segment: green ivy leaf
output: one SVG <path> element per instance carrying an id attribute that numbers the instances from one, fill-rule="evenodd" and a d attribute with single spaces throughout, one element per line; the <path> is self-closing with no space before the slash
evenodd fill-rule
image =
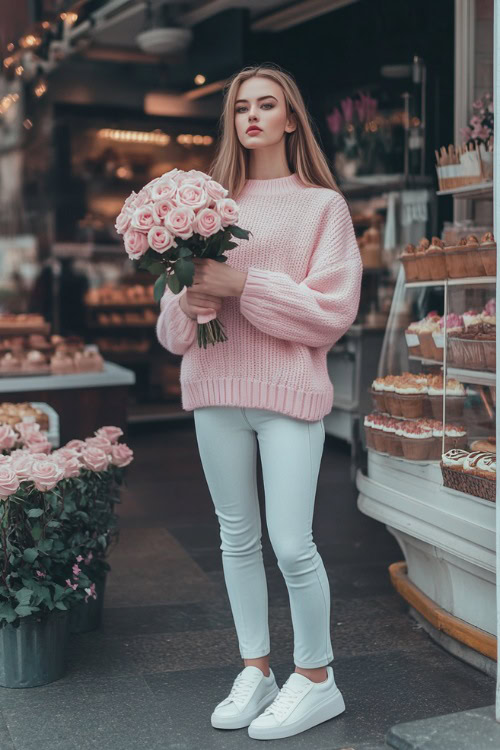
<path id="1" fill-rule="evenodd" d="M 31 518 L 37 518 L 43 515 L 44 511 L 43 509 L 37 508 L 33 508 L 28 511 L 27 515 Z"/>
<path id="2" fill-rule="evenodd" d="M 20 616 L 27 616 L 31 615 L 35 608 L 25 605 L 19 605 L 15 608 L 15 612 Z"/>
<path id="3" fill-rule="evenodd" d="M 16 592 L 15 591 L 15 596 L 20 605 L 24 605 L 28 604 L 31 598 L 33 591 L 29 588 L 24 587 Z"/>
<path id="4" fill-rule="evenodd" d="M 231 234 L 239 239 L 244 239 L 248 240 L 249 239 L 249 235 L 253 233 L 248 230 L 245 230 L 241 228 L 236 225 L 232 225 L 227 228 L 231 231 Z"/>
<path id="5" fill-rule="evenodd" d="M 61 610 L 66 610 L 68 609 L 64 603 L 60 601 L 56 601 L 58 602 L 55 602 L 55 607 Z"/>
<path id="6" fill-rule="evenodd" d="M 155 283 L 154 288 L 154 298 L 157 303 L 159 303 L 164 294 L 167 282 L 167 278 L 166 274 L 162 274 L 164 275 L 158 277 Z"/>
<path id="7" fill-rule="evenodd" d="M 38 550 L 34 548 L 26 548 L 23 553 L 23 558 L 26 562 L 31 563 L 37 558 L 38 554 Z"/>

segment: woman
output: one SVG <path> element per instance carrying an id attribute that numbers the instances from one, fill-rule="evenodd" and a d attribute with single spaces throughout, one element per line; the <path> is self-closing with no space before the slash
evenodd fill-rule
<path id="1" fill-rule="evenodd" d="M 157 326 L 158 339 L 170 351 L 183 356 L 180 375 L 183 409 L 193 410 L 200 457 L 220 527 L 223 570 L 244 667 L 235 679 L 229 695 L 216 706 L 210 721 L 216 728 L 247 728 L 251 738 L 270 739 L 291 736 L 340 714 L 346 708 L 329 663 L 334 658 L 330 638 L 330 590 L 325 568 L 311 535 L 316 487 L 325 438 L 323 417 L 331 411 L 334 391 L 326 367 L 326 353 L 354 322 L 359 302 L 362 266 L 349 210 L 333 179 L 325 158 L 315 140 L 303 100 L 293 78 L 272 63 L 244 69 L 232 78 L 225 92 L 222 135 L 211 173 L 240 205 L 239 225 L 253 234 L 227 253 L 229 262 L 221 264 L 211 259 L 196 259 L 193 284 L 176 296 L 167 288 Z M 261 543 L 261 526 L 256 479 L 257 439 L 259 444 L 265 490 L 266 519 L 270 540 L 288 589 L 294 633 L 294 671 L 279 691 L 269 663 L 268 595 Z M 197 315 L 216 310 L 229 340 L 201 349 L 196 342 Z"/>

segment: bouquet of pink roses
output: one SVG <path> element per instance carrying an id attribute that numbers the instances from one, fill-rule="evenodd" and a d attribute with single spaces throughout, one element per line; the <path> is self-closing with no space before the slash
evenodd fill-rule
<path id="1" fill-rule="evenodd" d="M 176 168 L 154 179 L 142 188 L 138 194 L 134 192 L 127 198 L 116 220 L 115 229 L 124 238 L 125 250 L 131 259 L 140 261 L 139 266 L 158 276 L 154 289 L 155 300 L 159 303 L 167 285 L 174 294 L 178 294 L 185 286 L 189 287 L 193 284 L 194 270 L 193 257 L 210 258 L 223 263 L 228 258 L 222 253 L 237 246 L 230 238 L 248 239 L 250 232 L 237 226 L 239 211 L 236 201 L 227 197 L 228 191 L 206 174 L 197 170 L 183 171 Z M 206 348 L 207 344 L 227 340 L 220 322 L 214 314 L 197 315 L 197 331 L 198 345 Z"/>

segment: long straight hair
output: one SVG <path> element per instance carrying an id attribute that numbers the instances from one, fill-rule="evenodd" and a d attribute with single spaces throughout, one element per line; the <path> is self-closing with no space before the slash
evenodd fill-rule
<path id="1" fill-rule="evenodd" d="M 299 89 L 292 75 L 273 63 L 266 63 L 259 65 L 246 67 L 229 79 L 224 88 L 223 110 L 220 121 L 221 134 L 219 138 L 216 154 L 210 169 L 211 177 L 228 189 L 230 197 L 236 199 L 244 186 L 249 170 L 249 151 L 239 142 L 234 123 L 234 110 L 240 84 L 254 76 L 269 78 L 279 84 L 283 90 L 288 118 L 294 112 L 296 121 L 296 128 L 292 133 L 285 132 L 285 143 L 287 163 L 291 172 L 296 173 L 298 177 L 306 186 L 330 188 L 340 193 L 325 156 L 317 142 L 313 130 L 313 124 Z"/>

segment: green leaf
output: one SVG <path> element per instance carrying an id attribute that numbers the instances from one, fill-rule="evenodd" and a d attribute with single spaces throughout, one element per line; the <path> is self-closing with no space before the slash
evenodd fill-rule
<path id="1" fill-rule="evenodd" d="M 26 562 L 31 563 L 37 558 L 38 554 L 38 550 L 34 548 L 26 548 L 23 553 L 23 558 Z"/>
<path id="2" fill-rule="evenodd" d="M 165 271 L 165 266 L 162 262 L 157 262 L 150 265 L 147 270 L 152 274 L 156 276 L 158 276 L 164 273 Z"/>
<path id="3" fill-rule="evenodd" d="M 60 601 L 56 601 L 58 602 L 55 602 L 55 607 L 61 610 L 66 610 L 68 609 L 64 603 Z"/>
<path id="4" fill-rule="evenodd" d="M 183 286 L 191 286 L 193 281 L 194 275 L 194 266 L 193 261 L 182 258 L 180 258 L 176 261 L 174 270 L 177 277 L 182 287 Z"/>
<path id="5" fill-rule="evenodd" d="M 164 294 L 167 282 L 167 277 L 165 273 L 161 276 L 159 276 L 154 286 L 154 297 L 155 301 L 159 303 Z"/>
<path id="6" fill-rule="evenodd" d="M 178 258 L 181 258 L 192 257 L 192 251 L 189 247 L 181 246 L 176 249 L 176 250 Z"/>
<path id="7" fill-rule="evenodd" d="M 168 276 L 167 281 L 169 289 L 175 294 L 179 293 L 181 289 L 181 285 L 178 279 L 175 274 L 171 274 L 173 275 Z"/>
<path id="8" fill-rule="evenodd" d="M 17 616 L 12 606 L 6 602 L 0 603 L 0 620 L 5 619 L 9 623 L 14 621 Z"/>
<path id="9" fill-rule="evenodd" d="M 18 615 L 23 616 L 27 616 L 31 615 L 34 610 L 35 609 L 31 607 L 26 605 L 18 605 L 15 609 L 15 611 Z"/>
<path id="10" fill-rule="evenodd" d="M 34 541 L 38 541 L 41 537 L 42 533 L 42 527 L 40 526 L 34 526 L 31 531 L 31 535 Z M 50 526 L 50 525 L 55 522 L 50 522 L 46 525 Z"/>
<path id="11" fill-rule="evenodd" d="M 28 588 L 24 587 L 16 592 L 15 591 L 15 596 L 20 605 L 24 605 L 28 604 L 34 591 Z"/>
<path id="12" fill-rule="evenodd" d="M 54 540 L 52 539 L 45 539 L 38 542 L 37 547 L 40 551 L 44 552 L 48 552 L 52 550 L 54 544 Z"/>
<path id="13" fill-rule="evenodd" d="M 33 508 L 28 511 L 27 515 L 31 518 L 36 518 L 41 516 L 44 512 L 44 510 L 39 508 Z"/>
<path id="14" fill-rule="evenodd" d="M 229 259 L 226 256 L 222 255 L 218 256 L 213 259 L 218 262 L 225 262 Z"/>
<path id="15" fill-rule="evenodd" d="M 249 230 L 245 230 L 241 228 L 236 225 L 232 225 L 227 228 L 231 231 L 231 234 L 239 239 L 244 239 L 248 240 L 250 234 L 252 234 Z"/>

